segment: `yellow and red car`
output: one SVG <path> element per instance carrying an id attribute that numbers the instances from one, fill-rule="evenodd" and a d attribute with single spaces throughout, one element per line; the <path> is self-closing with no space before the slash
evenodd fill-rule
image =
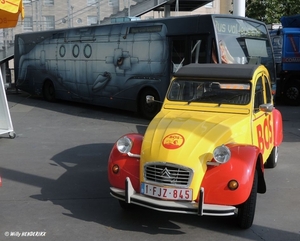
<path id="1" fill-rule="evenodd" d="M 123 136 L 115 143 L 109 157 L 108 168 L 108 175 L 111 195 L 119 200 L 121 207 L 126 208 L 133 204 L 156 210 L 170 212 L 217 216 L 223 216 L 236 215 L 240 228 L 250 228 L 254 218 L 257 193 L 266 193 L 266 186 L 264 175 L 264 167 L 275 168 L 278 158 L 278 148 L 283 139 L 282 114 L 274 107 L 269 73 L 265 67 L 257 65 L 192 64 L 183 67 L 173 76 L 161 110 L 151 122 L 144 135 L 132 133 Z M 153 97 L 147 96 L 149 102 L 153 101 Z"/>

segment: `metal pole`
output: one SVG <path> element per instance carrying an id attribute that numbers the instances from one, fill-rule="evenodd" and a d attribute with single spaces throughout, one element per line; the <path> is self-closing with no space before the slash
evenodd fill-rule
<path id="1" fill-rule="evenodd" d="M 73 27 L 73 11 L 74 7 L 72 5 L 71 7 L 71 27 Z"/>
<path id="2" fill-rule="evenodd" d="M 233 0 L 233 15 L 245 17 L 245 0 Z"/>
<path id="3" fill-rule="evenodd" d="M 71 7 L 70 0 L 67 1 L 68 5 L 68 26 L 70 29 L 71 25 L 71 14 L 70 10 L 71 12 Z"/>
<path id="4" fill-rule="evenodd" d="M 38 1 L 35 1 L 35 7 L 36 15 L 35 13 L 36 21 L 36 31 L 39 31 L 39 26 L 38 23 L 39 25 L 38 11 L 39 13 L 38 8 Z"/>
<path id="5" fill-rule="evenodd" d="M 128 0 L 128 16 L 129 18 L 131 14 L 130 11 L 130 0 Z"/>
<path id="6" fill-rule="evenodd" d="M 40 31 L 42 31 L 44 26 L 43 27 L 44 21 L 42 21 L 42 4 L 41 0 L 38 1 L 39 5 L 39 10 L 41 10 L 37 12 L 39 12 L 39 17 L 40 27 Z"/>
<path id="7" fill-rule="evenodd" d="M 170 5 L 164 5 L 164 17 L 170 17 Z"/>
<path id="8" fill-rule="evenodd" d="M 100 0 L 98 0 L 97 11 L 98 9 L 97 14 L 97 24 L 100 25 Z"/>

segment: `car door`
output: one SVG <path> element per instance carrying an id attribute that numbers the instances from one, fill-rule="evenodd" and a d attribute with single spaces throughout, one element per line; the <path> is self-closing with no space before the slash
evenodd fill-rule
<path id="1" fill-rule="evenodd" d="M 256 76 L 257 81 L 253 82 L 255 83 L 254 89 L 255 91 L 254 96 L 254 100 L 252 125 L 253 135 L 253 144 L 259 147 L 262 152 L 264 163 L 272 151 L 274 140 L 273 125 L 272 127 L 273 119 L 272 112 L 267 112 L 259 107 L 263 104 L 273 104 L 272 101 L 271 89 L 269 83 L 269 78 L 267 74 L 262 72 Z"/>

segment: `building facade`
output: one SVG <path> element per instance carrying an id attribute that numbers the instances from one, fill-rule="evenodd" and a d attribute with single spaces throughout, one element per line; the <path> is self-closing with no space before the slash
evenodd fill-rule
<path id="1" fill-rule="evenodd" d="M 10 43 L 13 42 L 14 35 L 19 33 L 37 31 L 42 31 L 65 28 L 99 24 L 105 19 L 117 13 L 124 11 L 130 16 L 130 9 L 132 6 L 141 2 L 140 0 L 87 0 L 83 1 L 79 0 L 66 0 L 62 1 L 54 0 L 23 0 L 25 11 L 25 17 L 22 21 L 20 20 L 15 28 L 11 29 L 0 30 L 0 46 L 6 42 Z M 169 14 L 172 16 L 198 14 L 208 14 L 229 13 L 229 8 L 231 4 L 231 0 L 213 0 L 212 2 L 192 12 L 183 12 L 179 10 Z M 142 19 L 157 18 L 164 17 L 164 11 L 151 11 L 139 17 Z"/>

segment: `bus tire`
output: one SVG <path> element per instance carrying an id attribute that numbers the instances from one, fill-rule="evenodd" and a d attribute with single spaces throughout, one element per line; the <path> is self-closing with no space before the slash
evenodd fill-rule
<path id="1" fill-rule="evenodd" d="M 294 80 L 290 80 L 285 89 L 284 94 L 284 102 L 289 105 L 293 106 L 297 106 L 300 105 L 300 81 L 298 80 L 292 79 Z"/>
<path id="2" fill-rule="evenodd" d="M 160 111 L 161 105 L 161 104 L 157 102 L 149 103 L 151 104 L 146 103 L 146 96 L 149 95 L 153 96 L 156 99 L 154 100 L 160 101 L 158 93 L 153 89 L 148 88 L 143 90 L 142 91 L 139 96 L 138 103 L 138 110 L 141 116 L 145 118 L 150 120 L 153 119 L 156 114 Z"/>
<path id="3" fill-rule="evenodd" d="M 56 100 L 55 95 L 55 88 L 53 82 L 51 80 L 47 80 L 44 82 L 43 89 L 43 95 L 44 99 L 50 102 L 54 102 Z"/>

